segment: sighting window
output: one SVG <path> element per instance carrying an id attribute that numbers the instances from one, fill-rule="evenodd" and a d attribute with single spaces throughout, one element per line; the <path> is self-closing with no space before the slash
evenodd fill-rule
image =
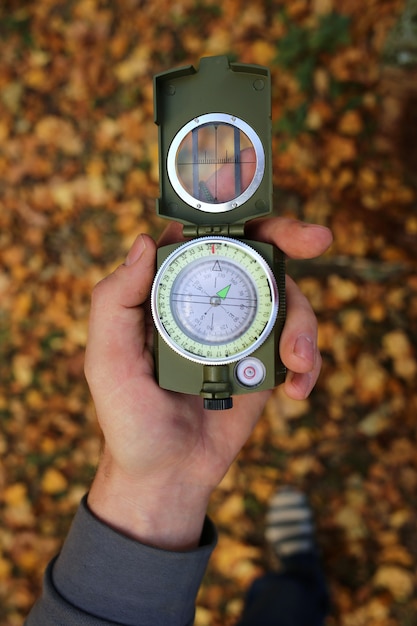
<path id="1" fill-rule="evenodd" d="M 248 200 L 257 189 L 262 179 L 265 167 L 265 158 L 262 144 L 258 136 L 252 128 L 242 120 L 226 114 L 207 114 L 193 120 L 184 126 L 176 135 L 168 153 L 168 174 L 172 185 L 178 195 L 188 204 L 198 209 L 209 212 L 217 212 L 230 210 L 239 206 Z"/>

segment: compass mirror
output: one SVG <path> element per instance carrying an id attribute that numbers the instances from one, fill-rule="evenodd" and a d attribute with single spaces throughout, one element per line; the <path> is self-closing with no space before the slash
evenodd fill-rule
<path id="1" fill-rule="evenodd" d="M 265 156 L 262 144 L 258 136 L 251 126 L 239 118 L 225 114 L 218 113 L 203 115 L 189 122 L 175 136 L 167 155 L 167 172 L 173 188 L 182 200 L 194 208 L 211 213 L 219 213 L 234 209 L 246 202 L 257 190 L 262 180 L 265 169 Z"/>

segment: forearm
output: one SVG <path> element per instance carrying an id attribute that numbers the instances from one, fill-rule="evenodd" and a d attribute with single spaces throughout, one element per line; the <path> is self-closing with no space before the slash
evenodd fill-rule
<path id="1" fill-rule="evenodd" d="M 144 545 L 102 523 L 89 509 L 84 498 L 60 555 L 47 570 L 43 595 L 27 619 L 26 626 L 52 626 L 78 623 L 87 626 L 106 626 L 111 623 L 126 626 L 189 626 L 193 622 L 195 599 L 208 561 L 216 542 L 216 533 L 210 521 L 206 519 L 200 539 L 200 547 L 184 552 L 173 552 Z"/>

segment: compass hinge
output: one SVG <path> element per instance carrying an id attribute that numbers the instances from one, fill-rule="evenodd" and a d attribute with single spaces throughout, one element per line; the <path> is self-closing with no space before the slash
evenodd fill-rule
<path id="1" fill-rule="evenodd" d="M 206 236 L 214 235 L 240 237 L 244 236 L 244 224 L 226 224 L 222 225 L 185 225 L 183 228 L 183 234 L 185 237 Z"/>

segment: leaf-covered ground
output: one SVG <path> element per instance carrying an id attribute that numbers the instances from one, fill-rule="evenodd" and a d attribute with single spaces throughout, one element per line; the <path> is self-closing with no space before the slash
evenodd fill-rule
<path id="1" fill-rule="evenodd" d="M 250 581 L 269 566 L 270 557 L 263 541 L 263 516 L 268 499 L 279 484 L 294 483 L 309 494 L 317 519 L 318 535 L 333 601 L 329 626 L 411 626 L 417 623 L 416 585 L 417 581 L 417 285 L 416 262 L 417 216 L 417 75 L 412 64 L 399 66 L 385 61 L 410 60 L 416 43 L 415 20 L 388 38 L 405 5 L 398 0 L 263 0 L 249 4 L 242 0 L 124 1 L 86 0 L 7 0 L 0 5 L 0 625 L 18 626 L 39 592 L 44 565 L 59 548 L 73 514 L 94 473 L 100 445 L 93 409 L 82 373 L 90 293 L 94 284 L 122 261 L 131 242 L 140 231 L 157 235 L 164 226 L 153 210 L 158 192 L 156 128 L 153 123 L 152 76 L 177 65 L 196 64 L 201 56 L 224 53 L 240 61 L 270 66 L 273 79 L 275 212 L 331 226 L 335 244 L 326 256 L 315 262 L 290 262 L 289 269 L 311 300 L 319 319 L 323 372 L 309 401 L 292 403 L 277 389 L 254 435 L 212 499 L 211 514 L 222 532 L 198 601 L 197 626 L 233 625 L 241 609 L 243 593 Z"/>

